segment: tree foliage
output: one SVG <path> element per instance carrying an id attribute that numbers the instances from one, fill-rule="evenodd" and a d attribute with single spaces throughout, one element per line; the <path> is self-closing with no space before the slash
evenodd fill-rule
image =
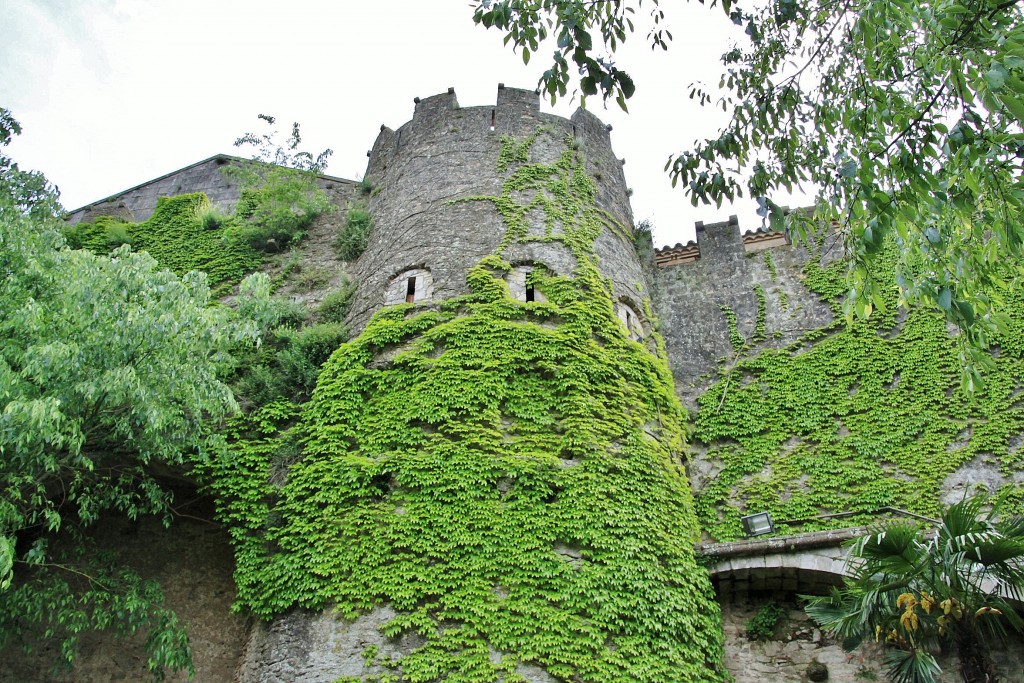
<path id="1" fill-rule="evenodd" d="M 171 519 L 171 494 L 152 474 L 155 467 L 183 469 L 189 456 L 200 456 L 214 444 L 204 424 L 237 409 L 230 391 L 218 376 L 232 346 L 254 336 L 248 325 L 234 322 L 225 307 L 211 306 L 205 276 L 194 272 L 181 277 L 157 268 L 154 258 L 122 246 L 108 256 L 65 248 L 50 208 L 57 204 L 54 194 L 33 200 L 35 189 L 50 187 L 41 174 L 25 174 L 5 162 L 0 182 L 0 317 L 0 643 L 60 637 L 62 657 L 70 663 L 81 631 L 111 627 L 125 634 L 148 629 L 149 666 L 159 678 L 165 667 L 189 668 L 188 640 L 173 614 L 162 608 L 159 589 L 116 561 L 90 550 L 90 528 L 109 514 L 135 519 L 148 513 Z"/>
<path id="2" fill-rule="evenodd" d="M 21 134 L 21 126 L 8 109 L 0 107 L 0 196 L 6 198 L 12 208 L 24 213 L 30 214 L 35 218 L 51 217 L 60 214 L 63 210 L 59 201 L 59 192 L 40 172 L 23 170 L 1 149 L 11 142 L 13 137 Z"/>
<path id="3" fill-rule="evenodd" d="M 934 531 L 906 522 L 886 526 L 855 542 L 850 555 L 850 575 L 842 589 L 837 589 L 829 596 L 811 598 L 806 611 L 821 625 L 846 640 L 845 644 L 852 647 L 869 636 L 893 646 L 886 658 L 892 679 L 898 683 L 933 683 L 941 672 L 935 656 L 943 642 L 955 646 L 965 683 L 980 683 L 996 680 L 988 648 L 1006 635 L 1007 629 L 1022 631 L 1024 621 L 1014 608 L 1024 594 L 1024 516 L 1001 518 L 998 501 L 990 507 L 987 497 L 980 495 L 964 500 L 946 510 Z"/>
<path id="4" fill-rule="evenodd" d="M 1006 255 L 1019 255 L 1024 238 L 1021 156 L 1024 152 L 1024 23 L 1019 3 L 1009 0 L 852 0 L 799 2 L 783 0 L 745 6 L 722 0 L 725 19 L 744 27 L 748 40 L 723 54 L 722 97 L 704 86 L 692 86 L 691 97 L 732 114 L 717 137 L 699 142 L 694 149 L 670 157 L 666 168 L 675 183 L 683 184 L 693 203 L 730 201 L 746 192 L 758 201 L 764 220 L 806 237 L 809 224 L 835 220 L 842 228 L 849 257 L 848 315 L 867 316 L 882 303 L 883 294 L 866 267 L 888 237 L 898 240 L 902 256 L 895 266 L 904 302 L 931 302 L 970 336 L 964 361 L 976 361 L 999 324 L 999 291 L 1005 281 L 997 262 Z M 549 35 L 558 41 L 553 61 L 541 78 L 542 88 L 553 97 L 564 96 L 579 69 L 578 90 L 624 103 L 634 92 L 633 81 L 609 56 L 635 30 L 634 19 L 641 6 L 649 15 L 651 47 L 666 47 L 670 39 L 658 0 L 644 2 L 563 0 L 479 0 L 474 17 L 478 23 L 499 29 L 527 60 Z M 772 198 L 798 187 L 818 193 L 814 213 L 786 216 Z"/>

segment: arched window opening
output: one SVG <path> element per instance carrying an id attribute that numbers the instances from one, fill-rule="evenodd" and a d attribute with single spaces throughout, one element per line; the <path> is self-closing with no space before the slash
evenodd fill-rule
<path id="1" fill-rule="evenodd" d="M 641 319 L 630 305 L 624 302 L 617 303 L 617 313 L 630 338 L 638 342 L 642 342 L 644 338 L 644 327 Z"/>
<path id="2" fill-rule="evenodd" d="M 389 282 L 385 294 L 385 305 L 395 305 L 403 303 L 418 303 L 432 298 L 432 278 L 429 270 L 422 268 L 413 268 L 402 272 L 393 277 Z"/>

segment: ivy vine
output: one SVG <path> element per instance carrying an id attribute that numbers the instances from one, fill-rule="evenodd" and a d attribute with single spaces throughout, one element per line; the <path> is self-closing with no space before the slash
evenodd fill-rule
<path id="1" fill-rule="evenodd" d="M 243 276 L 259 267 L 263 257 L 249 246 L 235 217 L 223 217 L 222 221 L 203 221 L 203 212 L 210 207 L 209 199 L 202 192 L 158 199 L 153 215 L 145 221 L 133 224 L 114 217 L 100 217 L 92 222 L 75 224 L 65 228 L 65 235 L 71 246 L 103 254 L 122 243 L 129 242 L 135 251 L 147 251 L 160 265 L 180 275 L 193 270 L 205 272 L 211 288 L 218 292 L 240 281 Z"/>
<path id="2" fill-rule="evenodd" d="M 824 513 L 859 512 L 856 517 L 840 520 L 809 520 L 796 525 L 781 525 L 780 534 L 872 521 L 876 509 L 892 506 L 935 517 L 942 507 L 941 492 L 955 481 L 957 469 L 969 463 L 1003 480 L 999 493 L 1024 508 L 1024 487 L 1012 481 L 1024 467 L 1020 436 L 1024 431 L 1024 404 L 1020 399 L 1024 374 L 1024 289 L 1017 287 L 1005 301 L 1010 326 L 999 338 L 985 389 L 972 395 L 963 393 L 956 343 L 942 317 L 924 310 L 899 311 L 893 285 L 886 309 L 865 320 L 811 332 L 789 349 L 768 349 L 729 368 L 726 375 L 700 398 L 694 433 L 695 440 L 707 446 L 707 458 L 720 466 L 717 476 L 696 495 L 696 507 L 702 528 L 717 540 L 741 538 L 740 517 L 744 511 L 768 510 L 776 520 L 805 520 Z M 839 318 L 839 297 L 846 290 L 841 262 L 822 269 L 812 260 L 805 269 L 805 285 L 832 303 Z M 893 268 L 880 261 L 872 276 L 883 279 Z M 729 381 L 733 374 L 744 381 Z"/>

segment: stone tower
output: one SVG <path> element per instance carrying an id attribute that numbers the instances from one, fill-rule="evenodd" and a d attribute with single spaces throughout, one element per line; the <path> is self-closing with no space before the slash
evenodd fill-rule
<path id="1" fill-rule="evenodd" d="M 583 110 L 569 120 L 540 113 L 538 93 L 499 87 L 496 106 L 460 108 L 453 91 L 417 101 L 413 119 L 396 131 L 382 128 L 367 165 L 374 227 L 369 246 L 356 265 L 358 288 L 349 322 L 358 334 L 329 359 L 290 443 L 290 457 L 268 456 L 266 486 L 241 495 L 236 508 L 249 527 L 236 529 L 239 600 L 267 622 L 254 630 L 241 672 L 241 681 L 724 681 L 720 622 L 707 574 L 694 563 L 696 524 L 689 485 L 680 459 L 685 423 L 659 337 L 651 330 L 643 272 L 632 243 L 631 214 L 620 163 L 611 151 L 607 127 Z"/>
<path id="2" fill-rule="evenodd" d="M 483 256 L 494 252 L 506 235 L 507 227 L 498 213 L 485 203 L 453 201 L 473 196 L 501 194 L 505 174 L 496 171 L 504 140 L 525 140 L 543 130 L 530 149 L 530 161 L 554 164 L 565 149 L 565 140 L 573 140 L 596 187 L 595 206 L 608 214 L 610 221 L 631 231 L 632 218 L 622 166 L 610 147 L 609 129 L 588 111 L 578 110 L 571 120 L 540 112 L 537 92 L 499 86 L 496 105 L 460 108 L 453 90 L 417 101 L 413 118 L 395 132 L 383 126 L 370 154 L 365 176 L 374 188 L 369 202 L 376 226 L 367 249 L 357 264 L 357 290 L 351 319 L 359 329 L 387 301 L 405 301 L 407 292 L 398 285 L 388 300 L 387 287 L 407 271 L 423 271 L 421 289 L 415 298 L 441 300 L 467 292 L 466 274 Z M 616 299 L 633 302 L 633 308 L 648 295 L 637 288 L 644 280 L 635 251 L 624 234 L 604 229 L 593 244 L 603 275 L 611 279 Z M 519 241 L 504 254 L 511 263 L 539 261 L 561 274 L 571 274 L 575 264 L 559 243 L 542 239 L 545 217 L 539 207 L 531 207 L 529 239 Z"/>

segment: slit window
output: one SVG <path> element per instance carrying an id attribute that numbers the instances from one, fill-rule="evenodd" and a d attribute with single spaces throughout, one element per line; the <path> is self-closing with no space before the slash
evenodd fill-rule
<path id="1" fill-rule="evenodd" d="M 494 131 L 496 126 L 496 110 L 492 109 L 491 113 L 490 126 L 490 131 Z"/>
<path id="2" fill-rule="evenodd" d="M 542 290 L 536 287 L 532 274 L 534 270 L 534 264 L 515 265 L 506 277 L 510 295 L 515 299 L 522 302 L 545 302 L 546 300 Z"/>
<path id="3" fill-rule="evenodd" d="M 644 328 L 641 319 L 629 305 L 621 301 L 617 306 L 617 310 L 619 318 L 626 330 L 629 337 L 635 341 L 642 342 L 644 338 Z"/>
<path id="4" fill-rule="evenodd" d="M 384 297 L 386 305 L 396 305 L 404 303 L 420 303 L 431 300 L 433 293 L 433 286 L 431 274 L 428 269 L 421 267 L 408 269 L 392 277 L 388 282 Z"/>

